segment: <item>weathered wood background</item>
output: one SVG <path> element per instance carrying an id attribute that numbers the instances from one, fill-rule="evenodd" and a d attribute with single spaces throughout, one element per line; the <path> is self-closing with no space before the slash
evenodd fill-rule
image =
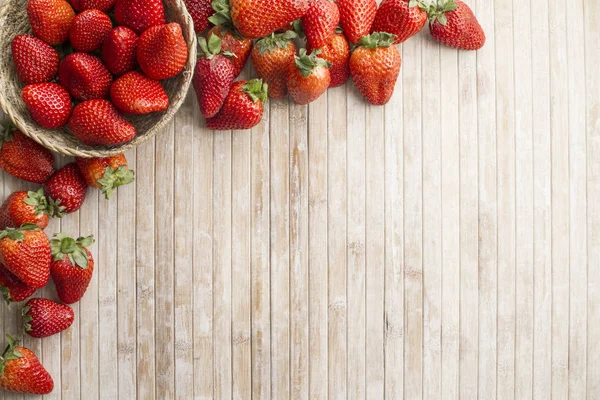
<path id="1" fill-rule="evenodd" d="M 75 308 L 77 319 L 72 329 L 46 340 L 25 339 L 54 377 L 57 389 L 47 399 L 359 399 L 600 399 L 600 4 L 597 0 L 469 0 L 487 33 L 488 43 L 480 52 L 458 52 L 435 44 L 425 32 L 402 45 L 403 66 L 394 97 L 386 107 L 368 107 L 351 85 L 332 90 L 308 107 L 273 100 L 262 124 L 250 132 L 212 132 L 204 129 L 193 94 L 163 135 L 127 154 L 138 180 L 106 202 L 93 190 L 80 212 L 50 224 L 48 233 L 95 234 L 97 271 L 89 292 Z M 0 334 L 9 333 L 22 337 L 18 307 L 0 307 Z M 3 196 L 25 186 L 5 174 L 1 177 Z M 46 288 L 39 295 L 54 297 L 53 288 Z M 0 400 L 23 398 L 0 393 Z"/>

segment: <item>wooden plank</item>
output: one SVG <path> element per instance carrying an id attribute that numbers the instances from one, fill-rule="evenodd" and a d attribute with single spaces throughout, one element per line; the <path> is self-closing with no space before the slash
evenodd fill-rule
<path id="1" fill-rule="evenodd" d="M 533 122 L 534 116 L 532 112 L 533 100 L 531 35 L 531 1 L 523 1 L 519 7 L 520 12 L 514 14 L 513 21 L 514 25 L 515 103 L 516 163 L 516 272 L 516 314 L 515 367 L 515 399 L 527 399 L 533 397 L 534 304 L 534 165 L 533 142 Z"/>
<path id="2" fill-rule="evenodd" d="M 193 307 L 194 317 L 193 324 L 194 346 L 194 396 L 200 400 L 212 399 L 214 394 L 214 381 L 213 364 L 214 360 L 213 325 L 213 184 L 213 145 L 214 137 L 213 132 L 203 127 L 195 129 L 193 147 L 195 156 L 193 160 L 194 172 L 194 200 L 193 217 L 195 225 L 193 232 L 194 237 L 193 262 Z"/>
<path id="3" fill-rule="evenodd" d="M 567 398 L 569 389 L 569 301 L 569 268 L 570 264 L 569 227 L 569 164 L 568 109 L 568 81 L 564 75 L 567 70 L 567 50 L 566 3 L 554 0 L 549 0 L 550 68 L 551 100 L 550 105 L 551 127 L 552 197 L 552 398 Z"/>
<path id="4" fill-rule="evenodd" d="M 192 100 L 195 96 L 194 91 L 189 91 L 186 101 L 179 111 L 175 120 L 175 128 L 176 132 L 174 150 L 177 167 L 174 173 L 174 227 L 174 254 L 175 270 L 174 314 L 175 386 L 175 395 L 177 399 L 189 399 L 194 397 L 193 324 L 193 236 L 194 224 L 189 221 L 193 215 L 194 201 L 194 148 L 193 144 L 195 132 L 194 124 L 199 118 L 200 113 L 197 104 Z"/>
<path id="5" fill-rule="evenodd" d="M 251 218 L 252 242 L 252 276 L 251 280 L 252 290 L 252 392 L 253 399 L 271 399 L 271 363 L 270 290 L 270 230 L 270 219 L 269 206 L 270 202 L 269 183 L 270 179 L 269 158 L 269 112 L 267 106 L 262 122 L 252 130 L 252 143 L 251 166 L 252 181 L 251 194 L 252 213 Z"/>
<path id="6" fill-rule="evenodd" d="M 413 399 L 422 398 L 423 394 L 423 215 L 422 204 L 423 200 L 422 141 L 421 54 L 421 41 L 413 40 L 403 43 L 403 58 L 405 63 L 402 73 L 404 102 L 403 100 L 404 162 L 404 237 L 405 284 L 405 344 L 404 348 L 405 356 L 405 386 L 404 397 Z"/>
<path id="7" fill-rule="evenodd" d="M 587 170 L 587 210 L 588 276 L 587 289 L 588 293 L 587 336 L 587 399 L 600 398 L 600 369 L 595 366 L 600 365 L 600 341 L 594 339 L 600 336 L 600 204 L 596 201 L 600 196 L 600 158 L 596 155 L 600 154 L 600 90 L 600 82 L 597 78 L 597 71 L 596 67 L 600 61 L 600 57 L 596 49 L 600 39 L 600 29 L 595 22 L 600 16 L 600 4 L 596 2 L 584 2 L 585 50 L 586 96 Z"/>
<path id="8" fill-rule="evenodd" d="M 290 191 L 289 216 L 289 227 L 290 299 L 290 398 L 297 399 L 309 399 L 309 294 L 308 214 L 308 126 L 307 122 L 308 114 L 308 106 L 291 105 L 290 114 L 289 187 Z M 325 134 L 326 128 L 322 131 L 314 131 L 316 135 Z"/>
<path id="9" fill-rule="evenodd" d="M 583 10 L 583 0 L 570 2 L 566 10 L 567 37 L 568 93 L 568 137 L 569 187 L 569 218 L 570 222 L 569 241 L 570 248 L 569 327 L 568 369 L 569 373 L 569 399 L 586 398 L 587 372 L 587 251 L 587 224 L 586 125 L 585 46 Z"/>
<path id="10" fill-rule="evenodd" d="M 461 266 L 460 277 L 460 336 L 459 353 L 460 398 L 476 398 L 478 390 L 478 374 L 474 373 L 478 368 L 478 311 L 479 302 L 478 295 L 478 218 L 475 212 L 479 208 L 478 195 L 478 162 L 476 84 L 474 73 L 476 66 L 476 54 L 472 52 L 459 52 L 458 59 L 459 83 L 459 115 L 460 149 L 459 153 L 460 183 L 460 262 Z"/>
<path id="11" fill-rule="evenodd" d="M 441 177 L 442 183 L 441 190 L 442 202 L 441 206 L 442 224 L 442 284 L 441 295 L 442 299 L 441 312 L 442 323 L 441 330 L 441 360 L 442 366 L 441 387 L 444 398 L 453 399 L 459 399 L 459 342 L 460 322 L 459 318 L 460 300 L 460 172 L 459 118 L 458 63 L 457 51 L 446 47 L 441 47 L 440 58 L 443 66 L 440 70 L 441 80 L 440 90 L 441 140 Z"/>
<path id="12" fill-rule="evenodd" d="M 308 107 L 308 170 L 309 220 L 308 224 L 309 282 L 309 398 L 315 400 L 326 400 L 328 395 L 328 248 L 328 173 L 327 169 L 328 155 L 327 117 L 328 111 L 328 95 L 323 95 Z"/>
<path id="13" fill-rule="evenodd" d="M 514 63 L 512 8 L 512 1 L 496 2 L 495 12 L 496 20 L 495 26 L 496 34 L 496 98 L 497 136 L 498 212 L 498 233 L 498 343 L 497 392 L 499 398 L 514 398 L 515 388 L 515 338 L 516 320 L 515 297 L 516 288 L 515 251 L 516 218 L 515 209 L 515 142 Z"/>
<path id="14" fill-rule="evenodd" d="M 252 386 L 252 373 L 251 318 L 251 220 L 250 216 L 251 206 L 250 200 L 251 180 L 251 134 L 246 131 L 234 131 L 232 147 L 232 222 L 232 252 L 232 365 L 233 385 L 232 392 L 233 398 L 251 398 Z"/>
<path id="15" fill-rule="evenodd" d="M 137 305 L 136 309 L 137 331 L 137 394 L 139 398 L 150 399 L 156 399 L 156 393 L 155 322 L 156 299 L 155 288 L 155 257 L 154 253 L 155 245 L 155 195 L 155 163 L 156 143 L 154 138 L 136 149 L 136 195 L 137 199 L 136 216 L 136 263 Z"/>
<path id="16" fill-rule="evenodd" d="M 328 339 L 329 399 L 334 400 L 347 398 L 347 315 L 347 276 L 346 272 L 347 256 L 346 248 L 347 228 L 346 218 L 347 206 L 346 154 L 347 144 L 346 138 L 347 104 L 346 87 L 340 87 L 328 90 L 328 198 L 329 202 L 328 211 L 328 240 L 329 290 Z"/>
<path id="17" fill-rule="evenodd" d="M 422 146 L 423 158 L 422 162 L 423 170 L 423 285 L 423 398 L 430 399 L 441 399 L 442 393 L 442 382 L 441 328 L 442 320 L 442 220 L 441 175 L 442 171 L 441 160 L 441 121 L 439 112 L 441 104 L 440 81 L 442 67 L 440 63 L 440 45 L 430 40 L 423 40 L 422 57 L 423 78 L 421 82 L 422 86 L 422 113 L 423 133 Z"/>
<path id="18" fill-rule="evenodd" d="M 351 400 L 365 397 L 366 364 L 366 281 L 365 246 L 366 234 L 365 163 L 366 105 L 364 100 L 355 88 L 351 86 L 348 88 L 347 113 L 347 159 L 352 161 L 347 163 L 347 246 L 347 350 L 348 354 L 347 363 L 347 384 L 348 396 Z"/>
<path id="19" fill-rule="evenodd" d="M 551 398 L 552 352 L 551 320 L 552 316 L 552 238 L 551 169 L 550 100 L 549 30 L 547 8 L 540 9 L 536 8 L 530 19 L 539 22 L 531 25 L 532 31 L 531 47 L 532 51 L 532 85 L 536 95 L 532 105 L 533 126 L 534 202 L 534 292 L 533 383 L 533 399 Z"/>
<path id="20" fill-rule="evenodd" d="M 385 147 L 384 151 L 385 167 L 385 272 L 384 307 L 385 339 L 384 343 L 385 359 L 385 382 L 384 386 L 386 399 L 402 399 L 404 395 L 404 307 L 404 214 L 403 209 L 404 201 L 403 122 L 403 88 L 402 75 L 400 75 L 393 95 L 389 103 L 385 107 L 384 119 L 385 127 Z"/>
<path id="21" fill-rule="evenodd" d="M 155 224 L 159 228 L 155 230 L 155 271 L 156 315 L 155 319 L 156 327 L 155 333 L 156 387 L 156 398 L 175 398 L 175 362 L 174 339 L 174 221 L 173 213 L 174 208 L 174 139 L 175 131 L 174 121 L 167 126 L 165 132 L 156 137 L 155 170 L 155 176 L 156 182 L 161 182 L 161 186 L 155 186 Z"/>
<path id="22" fill-rule="evenodd" d="M 219 398 L 231 398 L 232 382 L 231 345 L 231 315 L 232 311 L 231 304 L 232 289 L 231 284 L 231 211 L 232 207 L 231 186 L 231 177 L 232 135 L 231 131 L 215 132 L 214 145 L 213 180 L 214 239 L 213 244 L 213 293 L 214 337 L 218 339 L 214 340 L 214 397 Z"/>
<path id="23" fill-rule="evenodd" d="M 385 361 L 384 343 L 385 335 L 384 306 L 385 286 L 385 156 L 385 130 L 384 107 L 367 107 L 365 149 L 366 155 L 366 299 L 366 398 L 384 399 Z"/>
<path id="24" fill-rule="evenodd" d="M 271 172 L 270 177 L 270 207 L 271 221 L 270 225 L 271 239 L 271 326 L 271 379 L 272 397 L 276 399 L 289 398 L 290 390 L 289 384 L 290 370 L 290 335 L 289 292 L 290 283 L 289 266 L 289 142 L 290 121 L 289 105 L 286 100 L 271 100 L 270 105 L 270 161 Z"/>

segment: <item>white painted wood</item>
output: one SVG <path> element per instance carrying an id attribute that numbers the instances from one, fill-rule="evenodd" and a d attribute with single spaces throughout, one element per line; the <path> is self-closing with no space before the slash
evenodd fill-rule
<path id="1" fill-rule="evenodd" d="M 166 132 L 127 154 L 137 182 L 121 189 L 108 201 L 92 188 L 81 211 L 50 223 L 46 233 L 95 234 L 96 271 L 88 293 L 75 308 L 75 326 L 60 335 L 40 340 L 23 336 L 19 306 L 0 306 L 0 334 L 11 333 L 36 352 L 55 380 L 55 391 L 45 399 L 432 399 L 595 399 L 600 397 L 600 347 L 594 338 L 600 336 L 600 210 L 596 200 L 600 195 L 600 80 L 597 72 L 600 6 L 596 1 L 471 0 L 471 5 L 487 34 L 487 45 L 479 52 L 463 52 L 437 45 L 426 30 L 400 46 L 404 65 L 392 100 L 384 107 L 369 106 L 351 85 L 330 90 L 309 107 L 271 100 L 262 123 L 251 131 L 215 132 L 205 129 L 192 92 Z M 3 173 L 0 179 L 2 200 L 15 190 L 38 188 Z M 53 284 L 35 294 L 56 300 Z M 36 398 L 0 392 L 0 400 Z M 72 162 L 72 158 L 57 157 L 57 167 Z"/>

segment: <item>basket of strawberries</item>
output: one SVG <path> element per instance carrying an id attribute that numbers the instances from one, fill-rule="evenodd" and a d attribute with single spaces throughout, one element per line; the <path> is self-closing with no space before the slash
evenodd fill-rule
<path id="1" fill-rule="evenodd" d="M 0 105 L 22 133 L 51 150 L 67 155 L 79 157 L 104 157 L 119 154 L 151 138 L 162 129 L 175 114 L 185 99 L 191 81 L 196 58 L 196 38 L 192 20 L 182 0 L 77 0 L 4 0 L 0 6 L 0 52 L 6 56 L 0 58 Z"/>

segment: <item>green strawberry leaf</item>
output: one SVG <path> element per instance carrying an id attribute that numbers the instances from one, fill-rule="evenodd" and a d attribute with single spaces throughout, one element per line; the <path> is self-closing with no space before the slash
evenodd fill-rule
<path id="1" fill-rule="evenodd" d="M 23 355 L 16 349 L 19 345 L 19 341 L 14 339 L 10 335 L 6 334 L 8 344 L 3 353 L 0 357 L 0 376 L 1 378 L 4 374 L 6 363 L 6 361 L 13 360 L 23 357 Z"/>
<path id="2" fill-rule="evenodd" d="M 8 142 L 13 140 L 13 133 L 17 130 L 18 130 L 14 124 L 10 119 L 6 119 L 2 121 L 0 121 L 0 148 L 4 142 Z"/>
<path id="3" fill-rule="evenodd" d="M 247 82 L 243 87 L 244 92 L 248 94 L 252 100 L 255 102 L 260 100 L 262 103 L 266 103 L 268 96 L 268 84 L 263 82 L 262 79 L 252 79 Z"/>
<path id="4" fill-rule="evenodd" d="M 366 36 L 360 39 L 359 45 L 370 49 L 374 49 L 380 47 L 385 47 L 383 48 L 389 47 L 394 44 L 395 35 L 384 32 L 375 32 L 371 34 Z"/>
<path id="5" fill-rule="evenodd" d="M 299 69 L 303 77 L 307 77 L 311 75 L 313 71 L 317 68 L 323 67 L 328 68 L 331 66 L 331 63 L 317 56 L 322 53 L 320 49 L 313 50 L 313 52 L 309 55 L 307 54 L 307 50 L 303 47 L 299 52 L 299 56 L 295 56 L 295 64 Z"/>
<path id="6" fill-rule="evenodd" d="M 62 261 L 66 255 L 73 266 L 77 266 L 83 269 L 87 269 L 89 265 L 89 261 L 87 251 L 87 247 L 91 246 L 94 242 L 93 235 L 85 237 L 80 237 L 76 240 L 67 236 L 63 233 L 57 233 L 50 241 L 52 256 L 55 261 Z"/>
<path id="7" fill-rule="evenodd" d="M 121 166 L 116 169 L 112 169 L 111 167 L 107 167 L 105 171 L 104 176 L 97 181 L 101 185 L 100 188 L 101 192 L 104 194 L 106 199 L 110 198 L 117 187 L 131 183 L 134 181 L 134 171 L 129 169 L 125 166 Z"/>
<path id="8" fill-rule="evenodd" d="M 39 215 L 43 213 L 48 213 L 50 215 L 49 204 L 45 195 L 42 187 L 37 191 L 28 191 L 28 196 L 23 202 L 26 204 L 31 206 L 35 208 L 35 214 Z"/>
<path id="9" fill-rule="evenodd" d="M 274 50 L 278 47 L 282 49 L 286 49 L 291 41 L 299 36 L 296 32 L 290 30 L 283 33 L 273 33 L 270 35 L 260 39 L 256 42 L 256 46 L 258 46 L 259 51 L 261 55 L 263 55 Z"/>

